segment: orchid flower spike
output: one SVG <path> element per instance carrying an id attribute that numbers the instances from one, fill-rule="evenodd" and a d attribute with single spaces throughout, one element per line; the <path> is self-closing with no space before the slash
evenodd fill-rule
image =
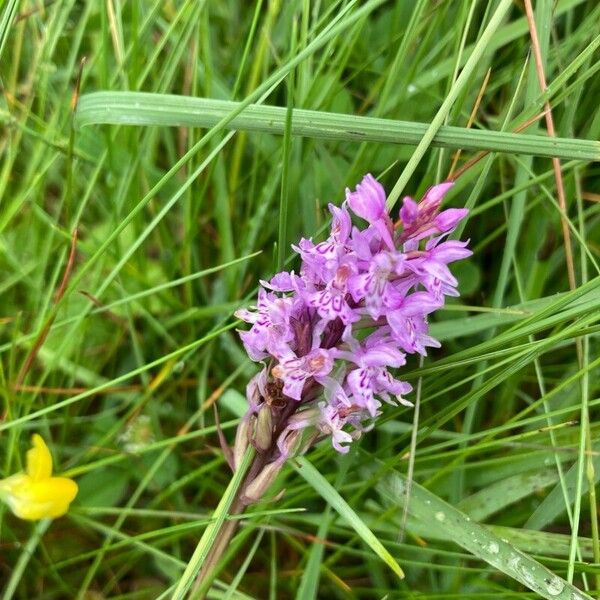
<path id="1" fill-rule="evenodd" d="M 78 485 L 70 478 L 52 476 L 52 459 L 49 449 L 40 435 L 34 434 L 32 438 L 32 447 L 26 454 L 26 472 L 12 475 L 7 478 L 0 480 L 0 500 L 4 501 L 18 518 L 28 520 L 36 520 L 63 516 L 68 510 L 70 504 L 78 493 Z"/>
<path id="2" fill-rule="evenodd" d="M 446 296 L 458 296 L 457 282 L 447 265 L 471 255 L 464 242 L 446 239 L 469 211 L 458 207 L 439 211 L 445 195 L 453 186 L 448 181 L 429 188 L 420 202 L 405 197 L 396 225 L 388 211 L 384 187 L 369 173 L 352 191 L 347 188 L 345 202 L 339 207 L 329 204 L 333 222 L 329 238 L 316 244 L 305 238 L 291 248 L 302 258 L 299 272 L 280 272 L 260 288 L 255 309 L 237 311 L 236 315 L 252 326 L 239 334 L 250 358 L 264 365 L 248 389 L 248 410 L 237 436 L 233 456 L 241 456 L 249 443 L 258 451 L 262 468 L 248 484 L 246 497 L 256 501 L 287 459 L 306 450 L 317 441 L 328 437 L 334 449 L 345 454 L 354 440 L 372 428 L 384 404 L 410 406 L 411 385 L 397 378 L 408 354 L 426 354 L 428 348 L 441 346 L 429 333 L 428 316 L 443 306 Z M 351 211 L 357 219 L 353 227 Z"/>

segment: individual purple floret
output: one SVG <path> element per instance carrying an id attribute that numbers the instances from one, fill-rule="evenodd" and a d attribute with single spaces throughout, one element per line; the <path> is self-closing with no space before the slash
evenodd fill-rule
<path id="1" fill-rule="evenodd" d="M 282 272 L 262 284 L 255 309 L 237 311 L 235 316 L 253 325 L 250 330 L 239 332 L 250 359 L 263 362 L 263 369 L 248 387 L 249 410 L 243 421 L 244 434 L 236 436 L 235 456 L 240 456 L 250 442 L 262 456 L 261 483 L 251 486 L 247 501 L 255 500 L 274 478 L 283 462 L 294 453 L 302 452 L 319 439 L 330 436 L 334 449 L 345 454 L 351 442 L 370 429 L 383 403 L 411 405 L 404 397 L 412 388 L 389 371 L 405 365 L 407 353 L 426 354 L 426 347 L 439 347 L 438 341 L 428 335 L 427 316 L 444 305 L 445 296 L 457 296 L 457 283 L 447 264 L 471 256 L 465 242 L 446 239 L 468 212 L 465 208 L 439 211 L 443 197 L 453 184 L 446 182 L 429 188 L 420 202 L 404 197 L 399 221 L 394 225 L 386 207 L 386 197 L 383 187 L 369 173 L 353 191 L 346 189 L 346 199 L 340 208 L 330 204 L 332 227 L 328 239 L 316 244 L 305 238 L 292 247 L 301 259 L 300 273 Z M 353 226 L 350 210 L 357 217 Z"/>

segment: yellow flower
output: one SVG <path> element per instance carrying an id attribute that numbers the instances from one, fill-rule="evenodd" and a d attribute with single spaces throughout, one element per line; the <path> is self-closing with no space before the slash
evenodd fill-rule
<path id="1" fill-rule="evenodd" d="M 61 477 L 52 477 L 52 458 L 48 448 L 40 435 L 34 434 L 32 438 L 33 447 L 27 452 L 25 473 L 18 473 L 0 481 L 0 499 L 5 502 L 16 516 L 22 519 L 31 520 L 60 517 L 68 511 L 69 505 L 75 497 L 78 491 L 78 486 L 72 479 Z"/>

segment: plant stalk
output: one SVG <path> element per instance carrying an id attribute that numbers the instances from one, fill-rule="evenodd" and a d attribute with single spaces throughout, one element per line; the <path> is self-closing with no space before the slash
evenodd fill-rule
<path id="1" fill-rule="evenodd" d="M 210 550 L 206 558 L 202 564 L 192 590 L 189 597 L 198 600 L 204 598 L 210 586 L 218 574 L 217 566 L 223 554 L 227 548 L 237 529 L 240 519 L 229 519 L 225 520 L 217 534 L 216 541 Z M 247 505 L 243 503 L 238 493 L 238 495 L 227 513 L 230 517 L 242 514 L 245 510 Z M 244 489 L 242 485 L 240 489 Z"/>
<path id="2" fill-rule="evenodd" d="M 188 564 L 173 593 L 172 600 L 184 600 L 199 574 L 203 569 L 206 561 L 213 555 L 211 563 L 218 559 L 218 555 L 213 548 L 219 545 L 219 537 L 223 527 L 227 523 L 226 519 L 232 510 L 239 510 L 237 504 L 240 500 L 244 484 L 247 479 L 246 475 L 251 476 L 256 464 L 254 449 L 249 445 L 245 453 L 217 507 L 214 512 L 213 519 L 207 526 Z M 231 536 L 235 530 L 235 525 L 231 532 Z"/>
<path id="3" fill-rule="evenodd" d="M 205 596 L 219 572 L 218 565 L 240 523 L 240 519 L 229 519 L 223 520 L 215 534 L 213 543 L 210 547 L 204 559 L 200 564 L 200 568 L 189 597 L 195 600 L 202 600 Z M 230 506 L 226 515 L 230 517 L 243 514 L 248 504 L 244 499 L 244 492 L 248 484 L 253 481 L 262 470 L 267 462 L 265 454 L 255 454 L 249 468 L 242 463 L 238 469 L 245 472 L 242 482 L 238 486 Z M 232 478 L 232 482 L 236 479 L 237 471 Z"/>

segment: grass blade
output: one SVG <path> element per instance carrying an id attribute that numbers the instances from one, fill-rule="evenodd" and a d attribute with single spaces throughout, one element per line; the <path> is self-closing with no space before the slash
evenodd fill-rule
<path id="1" fill-rule="evenodd" d="M 96 124 L 113 124 L 147 126 L 196 127 L 200 128 L 213 127 L 229 115 L 237 113 L 241 103 L 213 99 L 138 92 L 101 92 L 82 95 L 77 109 L 76 124 L 80 127 Z M 371 142 L 417 145 L 428 131 L 429 124 L 301 109 L 294 109 L 291 127 L 292 135 L 305 137 L 340 141 Z M 600 160 L 600 142 L 591 140 L 559 138 L 551 139 L 545 136 L 462 128 L 454 126 L 441 126 L 431 140 L 431 146 L 516 153 L 520 154 L 594 161 Z M 282 107 L 251 104 L 224 125 L 228 129 L 246 131 L 255 131 L 281 135 L 285 133 L 287 108 Z"/>
<path id="2" fill-rule="evenodd" d="M 391 209 L 395 204 L 434 139 L 436 134 L 448 116 L 456 100 L 471 78 L 491 39 L 507 13 L 512 3 L 511 0 L 501 0 L 490 20 L 473 50 L 462 71 L 449 91 L 410 159 L 404 168 L 398 180 L 389 194 L 386 203 L 387 207 Z"/>
<path id="3" fill-rule="evenodd" d="M 296 460 L 299 466 L 294 466 L 297 472 L 308 482 L 357 533 L 361 538 L 400 578 L 404 578 L 404 573 L 396 561 L 389 552 L 363 521 L 319 471 L 305 457 L 301 457 Z"/>
<path id="4" fill-rule="evenodd" d="M 436 527 L 443 528 L 445 532 L 455 543 L 548 600 L 591 600 L 591 597 L 571 585 L 541 564 L 495 534 L 420 485 L 413 481 L 411 488 L 411 500 L 408 511 L 412 516 L 425 523 L 436 523 Z M 405 492 L 405 478 L 397 472 L 377 488 L 388 503 L 402 505 Z"/>
<path id="5" fill-rule="evenodd" d="M 12 25 L 13 25 L 14 20 L 19 3 L 19 0 L 9 0 L 5 6 L 0 19 L 0 56 L 1 56 Z"/>

